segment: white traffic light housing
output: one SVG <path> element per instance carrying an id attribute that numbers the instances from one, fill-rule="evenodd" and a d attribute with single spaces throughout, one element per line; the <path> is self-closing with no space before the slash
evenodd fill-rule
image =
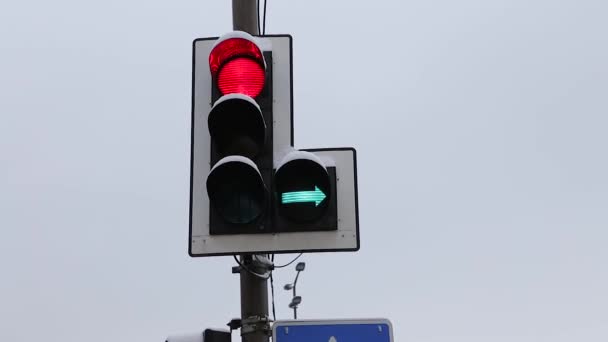
<path id="1" fill-rule="evenodd" d="M 170 336 L 165 339 L 165 342 L 231 342 L 231 332 L 222 330 L 212 329 L 206 329 L 202 332 L 193 333 L 176 335 Z"/>
<path id="2" fill-rule="evenodd" d="M 189 253 L 192 257 L 256 253 L 288 253 L 312 251 L 356 251 L 359 247 L 356 166 L 356 154 L 353 148 L 325 149 L 298 151 L 293 148 L 292 55 L 292 39 L 289 35 L 253 36 L 243 32 L 232 32 L 220 38 L 204 38 L 195 40 L 193 46 L 192 134 Z"/>

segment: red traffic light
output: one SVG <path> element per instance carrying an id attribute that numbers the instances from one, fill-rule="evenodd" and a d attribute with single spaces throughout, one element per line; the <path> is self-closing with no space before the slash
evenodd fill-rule
<path id="1" fill-rule="evenodd" d="M 240 93 L 255 98 L 260 94 L 264 86 L 265 80 L 265 72 L 266 64 L 261 50 L 255 42 L 252 36 L 244 32 L 237 31 L 221 37 L 213 48 L 209 56 L 209 65 L 212 76 L 215 80 L 220 91 L 223 95 L 235 93 Z"/>

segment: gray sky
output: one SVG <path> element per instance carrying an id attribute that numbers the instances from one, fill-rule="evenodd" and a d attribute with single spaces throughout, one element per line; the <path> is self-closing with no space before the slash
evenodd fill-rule
<path id="1" fill-rule="evenodd" d="M 303 300 L 300 314 L 303 318 L 386 317 L 393 321 L 396 340 L 421 342 L 608 341 L 608 134 L 608 4 L 603 0 L 503 1 L 313 1 L 269 1 L 267 33 L 290 33 L 294 36 L 295 147 L 355 146 L 358 151 L 362 250 L 357 253 L 306 255 L 307 268 L 298 284 Z M 0 14 L 0 337 L 4 341 L 161 341 L 169 334 L 219 327 L 239 314 L 238 278 L 229 272 L 233 263 L 229 257 L 190 259 L 187 254 L 190 121 L 191 43 L 194 38 L 219 35 L 231 29 L 230 1 L 55 1 L 4 2 Z M 278 318 L 289 318 L 289 295 L 280 288 L 294 276 L 292 269 L 276 273 Z"/>

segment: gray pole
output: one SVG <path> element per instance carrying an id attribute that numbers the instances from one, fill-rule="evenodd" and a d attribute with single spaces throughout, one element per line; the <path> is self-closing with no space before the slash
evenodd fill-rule
<path id="1" fill-rule="evenodd" d="M 241 262 L 250 270 L 248 271 L 241 267 L 240 273 L 241 313 L 242 325 L 241 332 L 242 342 L 268 342 L 270 329 L 268 314 L 268 297 L 267 280 L 251 273 L 249 271 L 262 275 L 268 272 L 268 265 L 261 263 L 254 257 L 242 255 Z"/>
<path id="2" fill-rule="evenodd" d="M 258 27 L 257 0 L 232 0 L 232 6 L 233 28 L 235 30 L 244 31 L 253 35 L 259 34 Z"/>
<path id="3" fill-rule="evenodd" d="M 297 319 L 297 305 L 293 307 L 294 315 L 294 319 Z M 293 298 L 297 297 L 296 296 L 296 288 L 294 284 L 293 291 Z"/>
<path id="4" fill-rule="evenodd" d="M 295 298 L 297 294 L 296 295 L 296 290 L 297 282 L 299 275 L 300 271 L 297 271 L 297 273 L 294 281 L 293 290 L 293 298 Z M 294 319 L 297 319 L 297 306 L 296 304 L 293 308 L 294 314 Z"/>
<path id="5" fill-rule="evenodd" d="M 242 342 L 268 342 L 269 340 L 268 291 L 267 279 L 262 278 L 251 273 L 241 267 L 240 273 L 241 315 L 242 323 L 241 332 Z M 259 34 L 258 25 L 257 0 L 232 0 L 233 29 L 246 32 L 253 35 Z M 241 261 L 249 270 L 262 275 L 268 271 L 268 266 L 249 256 L 241 255 Z"/>

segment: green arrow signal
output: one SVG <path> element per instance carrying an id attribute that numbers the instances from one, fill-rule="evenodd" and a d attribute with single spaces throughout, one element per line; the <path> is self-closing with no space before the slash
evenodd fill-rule
<path id="1" fill-rule="evenodd" d="M 281 199 L 281 204 L 297 203 L 314 202 L 317 207 L 326 197 L 325 193 L 316 186 L 314 191 L 303 191 L 287 192 L 282 194 Z"/>

